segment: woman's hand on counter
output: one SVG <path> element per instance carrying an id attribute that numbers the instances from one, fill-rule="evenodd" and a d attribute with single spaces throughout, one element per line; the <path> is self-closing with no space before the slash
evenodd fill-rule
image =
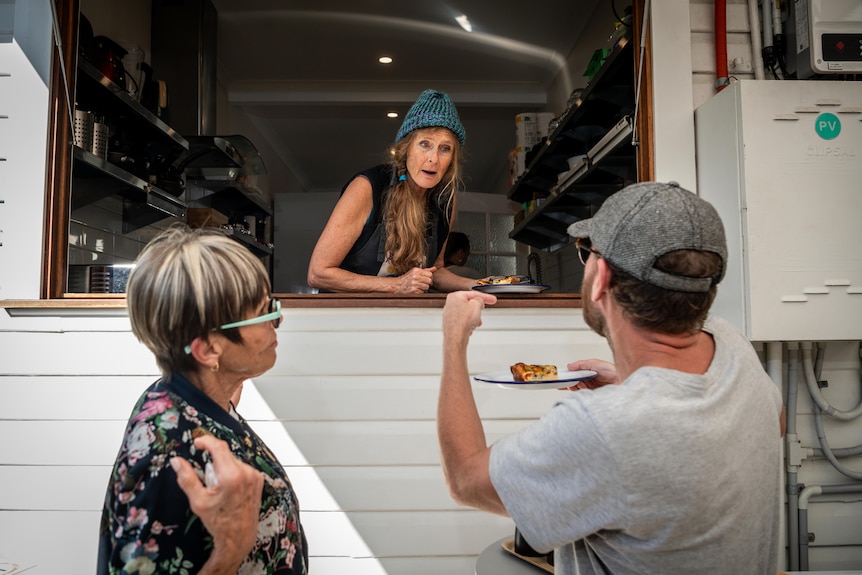
<path id="1" fill-rule="evenodd" d="M 417 294 L 426 292 L 431 287 L 433 280 L 433 275 L 437 268 L 433 267 L 428 268 L 414 267 L 404 274 L 396 278 L 396 288 L 395 293 L 402 294 Z"/>

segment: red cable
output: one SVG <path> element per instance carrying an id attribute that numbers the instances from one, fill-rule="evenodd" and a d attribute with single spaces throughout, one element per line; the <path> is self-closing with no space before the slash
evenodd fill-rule
<path id="1" fill-rule="evenodd" d="M 726 0 L 715 0 L 714 5 L 714 10 L 715 48 L 716 70 L 716 90 L 720 91 L 725 88 L 728 83 L 727 35 L 726 32 Z"/>

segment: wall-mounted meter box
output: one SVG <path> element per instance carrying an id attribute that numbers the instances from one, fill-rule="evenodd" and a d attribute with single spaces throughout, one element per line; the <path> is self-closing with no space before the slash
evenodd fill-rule
<path id="1" fill-rule="evenodd" d="M 854 74 L 862 72 L 862 0 L 792 0 L 787 3 L 789 12 L 785 24 L 785 34 L 787 41 L 786 59 L 789 73 L 795 71 L 798 80 L 821 74 Z"/>
<path id="2" fill-rule="evenodd" d="M 698 194 L 713 204 L 722 217 L 728 240 L 728 270 L 719 288 L 713 312 L 733 322 L 751 341 L 826 341 L 862 339 L 862 83 L 831 81 L 770 81 L 746 80 L 734 82 L 695 111 Z"/>

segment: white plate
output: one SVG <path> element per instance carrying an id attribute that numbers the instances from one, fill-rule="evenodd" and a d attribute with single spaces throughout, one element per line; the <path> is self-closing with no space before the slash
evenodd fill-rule
<path id="1" fill-rule="evenodd" d="M 472 289 L 486 293 L 497 294 L 522 294 L 539 293 L 550 288 L 550 286 L 542 284 L 530 284 L 523 283 L 519 284 L 491 284 L 474 286 Z"/>
<path id="2" fill-rule="evenodd" d="M 478 375 L 473 378 L 479 381 L 496 384 L 509 389 L 539 390 L 540 389 L 558 389 L 569 387 L 567 384 L 596 377 L 597 372 L 590 370 L 579 370 L 575 371 L 563 370 L 559 370 L 557 378 L 553 380 L 544 380 L 528 382 L 515 382 L 510 370 L 502 370 Z"/>

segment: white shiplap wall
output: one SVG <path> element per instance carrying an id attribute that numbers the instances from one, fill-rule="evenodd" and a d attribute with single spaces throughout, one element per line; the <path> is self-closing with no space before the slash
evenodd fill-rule
<path id="1" fill-rule="evenodd" d="M 382 309 L 288 310 L 279 333 L 279 358 L 274 368 L 247 388 L 239 409 L 277 453 L 296 486 L 309 536 L 313 573 L 470 574 L 483 547 L 514 530 L 509 519 L 459 507 L 448 496 L 440 469 L 434 417 L 441 357 L 440 309 Z M 107 479 L 129 411 L 142 389 L 156 377 L 157 369 L 148 351 L 133 338 L 126 317 L 11 317 L 0 314 L 0 398 L 0 470 L 0 556 L 38 565 L 34 573 L 58 573 L 76 564 L 75 572 L 92 572 L 95 565 L 98 519 Z M 504 369 L 514 360 L 562 364 L 581 357 L 611 357 L 605 342 L 587 329 L 578 310 L 490 309 L 469 350 L 473 373 Z M 474 388 L 490 442 L 540 416 L 563 391 L 512 391 L 477 383 Z"/>

